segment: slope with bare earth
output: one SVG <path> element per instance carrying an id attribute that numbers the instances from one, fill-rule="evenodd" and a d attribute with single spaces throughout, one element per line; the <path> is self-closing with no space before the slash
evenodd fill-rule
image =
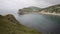
<path id="1" fill-rule="evenodd" d="M 56 5 L 50 6 L 46 8 L 44 8 L 38 13 L 49 15 L 56 15 L 60 16 L 60 4 L 58 4 Z"/>

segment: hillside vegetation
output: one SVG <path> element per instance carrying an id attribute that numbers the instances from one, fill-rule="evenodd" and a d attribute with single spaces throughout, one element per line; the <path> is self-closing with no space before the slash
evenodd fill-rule
<path id="1" fill-rule="evenodd" d="M 36 7 L 32 6 L 31 7 L 27 7 L 22 9 L 17 10 L 19 11 L 18 14 L 30 13 L 36 12 L 40 12 L 41 8 Z"/>
<path id="2" fill-rule="evenodd" d="M 56 13 L 60 13 L 60 4 L 56 5 L 55 5 L 45 8 L 43 8 L 42 11 L 53 13 L 55 12 Z"/>
<path id="3" fill-rule="evenodd" d="M 13 15 L 10 14 L 5 16 L 0 15 L 0 34 L 41 34 L 41 33 L 36 31 L 33 29 L 26 27 L 22 25 L 17 21 Z"/>
<path id="4" fill-rule="evenodd" d="M 19 11 L 18 14 L 30 13 L 34 13 L 45 12 L 54 13 L 58 14 L 56 13 L 60 13 L 60 4 L 58 4 L 56 5 L 51 6 L 44 8 L 34 7 L 34 6 L 21 9 L 17 10 Z"/>

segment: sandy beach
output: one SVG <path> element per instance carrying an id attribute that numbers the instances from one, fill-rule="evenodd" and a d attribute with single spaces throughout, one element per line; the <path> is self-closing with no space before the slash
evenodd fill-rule
<path id="1" fill-rule="evenodd" d="M 43 12 L 39 12 L 40 14 L 49 15 L 55 15 L 60 16 L 60 13 L 55 13 Z"/>

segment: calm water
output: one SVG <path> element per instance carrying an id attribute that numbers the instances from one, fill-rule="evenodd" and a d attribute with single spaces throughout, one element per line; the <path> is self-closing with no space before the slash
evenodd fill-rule
<path id="1" fill-rule="evenodd" d="M 4 14 L 3 15 L 7 14 L 11 14 L 15 15 L 16 19 L 20 22 L 22 22 L 20 23 L 28 27 L 33 28 L 43 33 L 44 34 L 48 34 L 50 32 L 52 34 L 60 34 L 60 16 L 45 15 L 37 14 L 38 13 L 31 14 L 19 15 L 17 14 L 17 10 L 16 12 L 14 11 L 6 12 L 8 11 L 3 12 L 5 11 L 1 12 L 0 10 L 0 14 Z"/>

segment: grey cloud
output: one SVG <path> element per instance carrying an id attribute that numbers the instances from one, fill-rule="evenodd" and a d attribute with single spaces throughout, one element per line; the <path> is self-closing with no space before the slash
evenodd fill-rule
<path id="1" fill-rule="evenodd" d="M 55 4 L 60 4 L 60 1 L 58 0 L 0 0 L 0 9 L 17 9 L 26 7 L 31 6 L 44 7 L 45 7 Z"/>

